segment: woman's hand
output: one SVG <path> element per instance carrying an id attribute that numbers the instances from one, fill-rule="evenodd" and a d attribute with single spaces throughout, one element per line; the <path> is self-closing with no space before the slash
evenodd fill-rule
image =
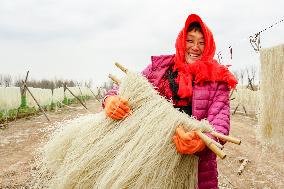
<path id="1" fill-rule="evenodd" d="M 205 147 L 205 144 L 199 137 L 196 133 L 197 132 L 193 131 L 185 132 L 185 131 L 182 126 L 178 126 L 176 129 L 176 133 L 173 137 L 173 142 L 175 143 L 177 151 L 181 154 L 194 154 L 194 153 L 202 151 Z"/>
<path id="2" fill-rule="evenodd" d="M 131 111 L 128 105 L 127 99 L 126 101 L 125 99 L 118 97 L 120 96 L 113 95 L 115 96 L 110 96 L 105 99 L 105 111 L 107 115 L 108 116 L 113 119 L 120 120 L 128 116 L 130 111 Z"/>

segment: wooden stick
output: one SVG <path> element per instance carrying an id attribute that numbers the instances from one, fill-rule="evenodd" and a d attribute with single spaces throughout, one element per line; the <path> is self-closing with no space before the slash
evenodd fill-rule
<path id="1" fill-rule="evenodd" d="M 196 131 L 197 135 L 203 140 L 207 147 L 222 159 L 224 159 L 226 156 L 226 154 L 211 141 L 215 141 L 214 140 L 210 138 L 200 131 Z"/>
<path id="2" fill-rule="evenodd" d="M 24 81 L 22 81 L 23 83 L 23 85 L 28 92 L 29 92 L 31 96 L 34 100 L 38 106 L 40 110 L 41 110 L 48 121 L 50 121 L 50 120 L 43 109 L 39 104 L 38 102 L 29 89 Z"/>
<path id="3" fill-rule="evenodd" d="M 88 109 L 84 103 L 82 102 L 80 98 L 79 98 L 74 94 L 73 93 L 67 86 L 65 82 L 65 86 L 68 91 L 82 104 L 82 107 L 83 105 L 85 109 Z"/>
<path id="4" fill-rule="evenodd" d="M 227 136 L 214 131 L 210 133 L 212 134 L 212 135 L 224 141 L 232 142 L 232 143 L 240 145 L 241 144 L 241 140 L 237 138 L 231 136 Z"/>
<path id="5" fill-rule="evenodd" d="M 119 79 L 117 79 L 114 75 L 110 74 L 109 73 L 109 78 L 113 80 L 113 82 L 117 84 L 118 85 L 121 83 Z"/>
<path id="6" fill-rule="evenodd" d="M 125 73 L 127 73 L 128 69 L 127 69 L 120 64 L 116 62 L 115 65 L 121 70 Z"/>
<path id="7" fill-rule="evenodd" d="M 212 139 L 213 144 L 215 145 L 222 150 L 224 147 L 223 145 L 216 141 Z"/>

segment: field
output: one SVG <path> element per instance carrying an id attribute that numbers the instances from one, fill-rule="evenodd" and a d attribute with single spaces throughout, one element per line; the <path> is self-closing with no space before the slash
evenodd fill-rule
<path id="1" fill-rule="evenodd" d="M 246 116 L 240 113 L 231 116 L 231 135 L 239 137 L 243 140 L 240 146 L 229 143 L 225 144 L 225 151 L 227 154 L 227 158 L 223 160 L 218 159 L 219 173 L 219 184 L 220 188 L 233 188 L 246 189 L 250 188 L 261 189 L 277 189 L 284 188 L 284 154 L 271 147 L 262 148 L 256 137 L 257 121 L 253 116 Z M 32 168 L 34 155 L 35 150 L 46 140 L 49 133 L 54 130 L 58 122 L 69 120 L 81 115 L 94 113 L 100 110 L 100 103 L 95 100 L 89 100 L 87 104 L 89 111 L 87 111 L 78 104 L 74 105 L 70 105 L 70 108 L 66 108 L 58 109 L 57 112 L 47 112 L 52 122 L 48 122 L 43 115 L 20 119 L 14 122 L 10 122 L 8 128 L 0 130 L 0 189 L 17 188 L 28 188 L 27 183 L 31 177 L 30 173 Z M 245 159 L 250 160 L 240 176 L 237 172 L 241 164 L 238 160 Z"/>

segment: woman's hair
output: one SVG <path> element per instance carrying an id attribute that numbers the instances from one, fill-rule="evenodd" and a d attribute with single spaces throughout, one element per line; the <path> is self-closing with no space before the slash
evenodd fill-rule
<path id="1" fill-rule="evenodd" d="M 203 33 L 202 27 L 201 26 L 199 22 L 193 22 L 188 26 L 187 31 L 187 32 L 194 31 L 198 31 L 202 33 Z"/>

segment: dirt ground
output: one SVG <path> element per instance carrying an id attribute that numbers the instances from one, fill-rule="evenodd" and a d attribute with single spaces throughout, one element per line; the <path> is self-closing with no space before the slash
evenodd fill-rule
<path id="1" fill-rule="evenodd" d="M 251 188 L 258 189 L 280 189 L 284 188 L 284 154 L 271 147 L 263 149 L 256 138 L 257 122 L 256 118 L 245 116 L 240 114 L 236 114 L 231 117 L 231 135 L 242 138 L 242 144 L 238 145 L 227 143 L 224 150 L 228 156 L 224 160 L 218 159 L 219 173 L 219 187 L 225 189 L 235 188 L 242 189 L 247 189 Z M 47 135 L 53 130 L 58 123 L 67 120 L 83 115 L 93 113 L 99 111 L 100 103 L 94 100 L 88 100 L 87 105 L 89 110 L 87 111 L 79 105 L 74 105 L 65 108 L 59 109 L 55 112 L 48 112 L 48 115 L 51 120 L 49 123 L 43 115 L 22 119 L 9 123 L 8 129 L 0 130 L 0 189 L 17 188 L 26 188 L 27 181 L 31 178 L 31 172 L 34 154 L 35 150 L 47 139 Z M 241 165 L 240 159 L 247 159 L 248 163 L 240 175 L 237 172 Z"/>

